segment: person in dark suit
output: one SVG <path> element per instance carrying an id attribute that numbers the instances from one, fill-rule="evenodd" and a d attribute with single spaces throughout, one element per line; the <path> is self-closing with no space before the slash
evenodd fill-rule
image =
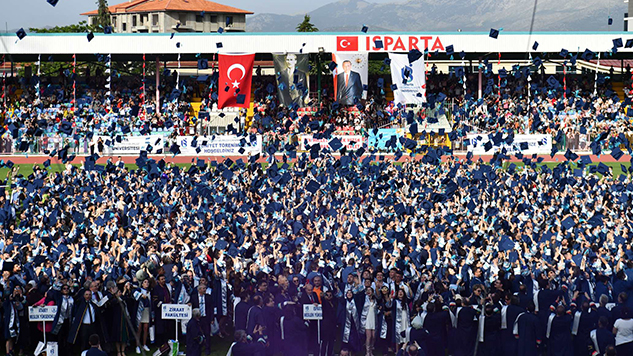
<path id="1" fill-rule="evenodd" d="M 236 330 L 246 330 L 247 326 L 248 311 L 249 311 L 251 306 L 250 301 L 250 293 L 247 291 L 243 291 L 240 295 L 241 299 L 235 307 L 234 314 L 234 325 Z"/>
<path id="2" fill-rule="evenodd" d="M 200 323 L 199 321 L 204 338 L 204 344 L 208 352 L 210 353 L 210 327 L 211 323 L 214 319 L 214 308 L 212 298 L 209 294 L 206 294 L 206 285 L 200 284 L 197 288 L 197 292 L 193 293 L 191 297 L 191 304 L 192 308 L 199 309 L 200 313 Z"/>
<path id="3" fill-rule="evenodd" d="M 98 334 L 93 334 L 89 336 L 89 340 L 90 348 L 82 353 L 82 356 L 107 356 L 107 353 L 102 350 L 101 351 L 100 342 L 100 338 Z"/>
<path id="4" fill-rule="evenodd" d="M 263 355 L 266 350 L 266 343 L 264 339 L 260 337 L 256 341 L 250 342 L 247 337 L 247 333 L 243 330 L 237 330 L 234 335 L 234 339 L 235 341 L 232 345 L 228 353 L 233 356 L 244 356 Z M 260 326 L 255 331 L 256 334 L 260 334 L 262 330 Z"/>
<path id="5" fill-rule="evenodd" d="M 157 311 L 154 317 L 155 318 L 156 340 L 157 344 L 161 345 L 168 341 L 169 335 L 173 335 L 173 321 L 167 320 L 163 320 L 161 312 L 162 304 L 167 304 L 172 303 L 172 297 L 170 289 L 166 286 L 166 279 L 164 275 L 159 275 L 157 279 L 158 283 L 153 289 L 152 296 L 153 310 Z"/>
<path id="6" fill-rule="evenodd" d="M 321 322 L 321 334 L 322 342 L 320 356 L 332 356 L 334 353 L 334 348 L 336 335 L 337 321 L 337 314 L 338 304 L 332 291 L 329 290 L 324 293 L 323 309 L 322 307 L 323 319 Z"/>
<path id="7" fill-rule="evenodd" d="M 337 101 L 342 105 L 355 105 L 356 99 L 361 100 L 363 90 L 363 86 L 360 74 L 357 72 L 352 71 L 352 66 L 351 61 L 345 60 L 342 64 L 343 71 L 337 75 Z"/>
<path id="8" fill-rule="evenodd" d="M 201 310 L 195 307 L 192 311 L 192 317 L 187 326 L 186 345 L 187 355 L 194 356 L 200 356 L 202 353 L 202 344 L 206 344 L 207 335 L 203 330 L 201 314 Z"/>
<path id="9" fill-rule="evenodd" d="M 308 347 L 308 351 L 311 353 L 318 353 L 319 340 L 318 339 L 318 326 L 316 320 L 309 320 L 308 323 L 308 337 L 307 341 Z M 306 284 L 303 292 L 300 298 L 300 302 L 301 306 L 306 305 L 312 304 L 316 305 L 319 304 L 318 296 L 313 290 L 313 286 L 310 284 Z"/>
<path id="10" fill-rule="evenodd" d="M 100 315 L 98 307 L 92 302 L 92 293 L 89 289 L 84 292 L 83 298 L 74 304 L 73 317 L 72 322 L 67 341 L 71 344 L 75 345 L 80 344 L 82 349 L 87 348 L 90 336 L 97 333 L 102 332 Z"/>
<path id="11" fill-rule="evenodd" d="M 278 88 L 279 102 L 285 106 L 289 106 L 296 104 L 303 108 L 307 90 L 307 74 L 298 68 L 299 60 L 297 54 L 290 53 L 285 56 L 284 69 L 279 71 L 278 84 Z"/>

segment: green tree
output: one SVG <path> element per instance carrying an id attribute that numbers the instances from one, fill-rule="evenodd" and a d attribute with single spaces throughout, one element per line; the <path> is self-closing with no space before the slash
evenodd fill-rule
<path id="1" fill-rule="evenodd" d="M 299 24 L 298 24 L 296 28 L 297 32 L 317 32 L 320 30 L 317 28 L 310 22 L 311 18 L 309 15 L 305 14 L 304 16 L 304 20 Z"/>
<path id="2" fill-rule="evenodd" d="M 94 25 L 98 27 L 104 28 L 111 25 L 111 18 L 109 8 L 107 2 L 107 0 L 97 0 L 98 9 L 98 13 L 95 19 L 95 21 Z"/>
<path id="3" fill-rule="evenodd" d="M 85 33 L 90 32 L 95 30 L 95 27 L 88 25 L 87 21 L 81 21 L 77 24 L 70 25 L 64 26 L 56 26 L 52 28 L 29 28 L 29 32 L 38 33 Z"/>

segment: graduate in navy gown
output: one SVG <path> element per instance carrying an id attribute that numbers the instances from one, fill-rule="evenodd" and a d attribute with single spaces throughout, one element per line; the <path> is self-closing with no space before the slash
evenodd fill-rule
<path id="1" fill-rule="evenodd" d="M 548 356 L 572 356 L 573 352 L 572 333 L 571 335 L 573 318 L 569 313 L 567 313 L 563 305 L 557 305 L 555 312 L 548 317 L 546 335 L 548 340 L 547 344 Z"/>
<path id="2" fill-rule="evenodd" d="M 598 323 L 598 327 L 590 332 L 589 337 L 589 345 L 588 350 L 593 352 L 597 352 L 598 355 L 603 355 L 609 346 L 615 346 L 615 337 L 612 330 L 608 329 L 609 325 L 609 320 L 604 316 L 599 318 Z"/>
<path id="3" fill-rule="evenodd" d="M 297 315 L 295 306 L 288 304 L 283 309 L 283 319 L 281 320 L 282 336 L 281 335 L 284 352 L 284 356 L 303 356 L 307 355 L 307 341 L 306 336 L 308 328 L 308 324 Z"/>
<path id="4" fill-rule="evenodd" d="M 541 335 L 539 318 L 535 315 L 535 306 L 533 302 L 528 302 L 527 307 L 527 311 L 518 315 L 513 328 L 513 333 L 518 339 L 518 356 L 537 356 L 539 345 L 543 341 L 538 337 Z"/>
<path id="5" fill-rule="evenodd" d="M 202 353 L 202 347 L 205 342 L 206 337 L 201 325 L 201 314 L 200 309 L 194 308 L 192 311 L 192 317 L 187 324 L 186 347 L 186 351 L 188 356 L 200 356 Z"/>
<path id="6" fill-rule="evenodd" d="M 455 338 L 455 342 L 450 344 L 452 347 L 454 356 L 472 356 L 474 352 L 474 347 L 476 342 L 477 330 L 477 311 L 471 306 L 468 298 L 459 298 L 456 302 L 456 308 L 453 316 L 452 317 L 454 320 L 453 325 Z"/>

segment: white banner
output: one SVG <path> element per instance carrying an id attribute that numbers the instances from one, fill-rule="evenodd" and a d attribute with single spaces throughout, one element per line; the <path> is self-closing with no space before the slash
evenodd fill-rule
<path id="1" fill-rule="evenodd" d="M 322 320 L 323 318 L 322 309 L 322 305 L 306 304 L 304 305 L 303 306 L 303 319 L 306 320 Z"/>
<path id="2" fill-rule="evenodd" d="M 130 154 L 133 155 L 138 155 L 141 150 L 146 150 L 148 146 L 153 146 L 153 151 L 147 153 L 150 154 L 155 153 L 158 149 L 162 149 L 165 151 L 164 146 L 164 137 L 157 135 L 150 135 L 148 136 L 121 136 L 121 142 L 117 142 L 116 139 L 108 136 L 97 136 L 93 137 L 94 148 L 95 152 L 98 152 L 98 142 L 100 138 L 104 146 L 103 156 L 113 156 Z M 107 143 L 111 143 L 108 147 Z"/>
<path id="3" fill-rule="evenodd" d="M 34 322 L 53 321 L 57 312 L 57 306 L 47 306 L 43 307 L 28 307 L 29 315 L 29 321 Z"/>
<path id="4" fill-rule="evenodd" d="M 188 305 L 180 304 L 162 304 L 161 308 L 162 314 L 162 319 L 181 320 L 187 320 L 191 319 L 192 315 L 192 307 Z"/>
<path id="5" fill-rule="evenodd" d="M 366 99 L 367 91 L 363 89 L 363 86 L 368 84 L 368 53 L 332 53 L 332 59 L 338 66 L 333 70 L 335 95 L 338 102 L 342 105 L 356 105 L 360 99 Z"/>
<path id="6" fill-rule="evenodd" d="M 512 145 L 502 143 L 498 146 L 495 146 L 493 141 L 488 136 L 488 134 L 468 134 L 467 137 L 470 143 L 466 146 L 468 151 L 478 155 L 492 155 L 497 152 L 500 152 L 504 147 L 507 150 L 506 154 L 511 155 L 521 152 L 523 154 L 550 154 L 552 149 L 552 139 L 551 135 L 545 134 L 520 135 L 515 135 Z M 487 152 L 485 146 L 489 142 L 493 145 Z M 523 142 L 524 149 L 521 148 Z M 524 147 L 526 143 L 528 147 Z"/>
<path id="7" fill-rule="evenodd" d="M 403 54 L 389 53 L 389 57 L 391 61 L 391 71 L 392 83 L 398 87 L 394 92 L 394 102 L 404 104 L 419 104 L 426 101 L 425 67 L 424 62 L 424 57 L 421 57 L 412 63 L 409 63 L 408 54 Z"/>
<path id="8" fill-rule="evenodd" d="M 319 143 L 321 149 L 327 148 L 331 150 L 329 143 L 333 138 L 338 138 L 347 150 L 356 150 L 362 147 L 365 143 L 365 138 L 361 135 L 332 135 L 331 139 L 316 139 L 311 135 L 300 135 L 300 149 L 305 151 L 309 149 L 313 144 Z"/>
<path id="9" fill-rule="evenodd" d="M 254 155 L 262 152 L 262 135 L 256 135 L 256 141 L 251 142 L 249 136 L 245 137 L 239 137 L 235 135 L 217 135 L 215 136 L 202 137 L 188 136 L 177 136 L 177 143 L 180 147 L 181 155 L 197 156 L 214 155 Z M 195 148 L 191 145 L 195 138 L 197 143 Z M 197 148 L 200 148 L 200 153 L 197 152 Z M 240 148 L 243 148 L 243 152 L 240 152 Z M 244 141 L 242 146 L 242 139 Z"/>

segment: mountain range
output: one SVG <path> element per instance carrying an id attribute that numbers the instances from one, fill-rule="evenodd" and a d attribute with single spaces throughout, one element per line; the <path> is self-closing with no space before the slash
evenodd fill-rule
<path id="1" fill-rule="evenodd" d="M 414 32 L 427 31 L 482 31 L 487 32 L 492 28 L 502 28 L 507 31 L 529 31 L 534 2 L 523 0 L 412 0 L 388 3 L 374 3 L 362 0 L 341 0 L 318 8 L 307 13 L 311 18 L 311 22 L 322 32 L 360 31 L 362 25 L 367 25 L 371 31 L 410 31 Z M 627 4 L 618 0 L 608 8 L 607 2 L 591 2 L 583 0 L 540 0 L 538 4 L 534 24 L 534 31 L 622 31 L 624 14 L 627 9 Z M 247 32 L 294 32 L 296 27 L 303 19 L 304 14 L 288 15 L 261 13 L 247 17 Z M 608 26 L 608 16 L 613 17 L 613 26 Z"/>

